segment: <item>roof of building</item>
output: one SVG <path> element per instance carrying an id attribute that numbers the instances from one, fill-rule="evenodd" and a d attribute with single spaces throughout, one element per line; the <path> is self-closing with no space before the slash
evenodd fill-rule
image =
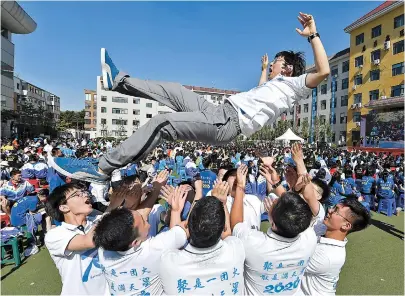
<path id="1" fill-rule="evenodd" d="M 405 2 L 401 1 L 386 1 L 374 9 L 358 19 L 354 22 L 345 28 L 344 31 L 347 33 L 349 33 L 354 29 L 360 26 L 365 24 L 379 16 L 383 15 L 388 12 L 397 7 L 401 6 Z"/>
<path id="2" fill-rule="evenodd" d="M 25 11 L 16 1 L 2 1 L 1 6 L 1 26 L 7 29 L 12 33 L 19 34 L 27 34 L 31 33 L 36 30 L 37 24 Z"/>
<path id="3" fill-rule="evenodd" d="M 211 88 L 195 86 L 183 85 L 186 88 L 193 91 L 202 92 L 212 93 L 225 94 L 236 94 L 240 92 L 241 91 L 229 90 L 224 90 L 215 88 Z"/>

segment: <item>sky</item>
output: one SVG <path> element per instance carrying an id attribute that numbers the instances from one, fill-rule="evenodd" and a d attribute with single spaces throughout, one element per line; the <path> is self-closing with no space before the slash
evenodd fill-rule
<path id="1" fill-rule="evenodd" d="M 382 3 L 374 1 L 348 2 L 283 2 L 19 2 L 38 25 L 36 31 L 28 35 L 12 35 L 15 46 L 15 75 L 61 97 L 61 110 L 82 110 L 84 106 L 84 89 L 96 89 L 96 76 L 101 75 L 100 48 L 105 47 L 118 68 L 137 78 L 177 82 L 189 85 L 246 91 L 258 84 L 261 70 L 261 56 L 266 53 L 272 58 L 280 50 L 299 50 L 305 52 L 308 66 L 313 63 L 312 50 L 307 40 L 296 33 L 294 28 L 301 27 L 296 17 L 300 11 L 313 15 L 328 56 L 349 47 L 349 35 L 343 31 L 345 27 Z"/>

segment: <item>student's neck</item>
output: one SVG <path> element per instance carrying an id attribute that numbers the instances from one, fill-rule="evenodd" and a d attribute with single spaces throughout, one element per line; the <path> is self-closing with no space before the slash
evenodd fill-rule
<path id="1" fill-rule="evenodd" d="M 86 218 L 87 216 L 83 214 L 78 215 L 74 215 L 73 214 L 65 216 L 65 223 L 66 223 L 77 226 L 81 225 L 85 226 L 86 224 Z"/>
<path id="2" fill-rule="evenodd" d="M 334 240 L 344 241 L 345 237 L 346 239 L 346 234 L 340 231 L 331 231 L 327 230 L 324 236 L 326 237 L 324 238 L 336 239 Z"/>

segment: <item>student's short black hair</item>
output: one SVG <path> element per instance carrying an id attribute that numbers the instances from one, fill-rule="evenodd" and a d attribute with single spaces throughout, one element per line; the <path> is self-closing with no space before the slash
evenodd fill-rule
<path id="1" fill-rule="evenodd" d="M 62 212 L 60 211 L 59 206 L 65 203 L 67 199 L 65 199 L 67 194 L 74 189 L 83 189 L 83 188 L 80 184 L 74 183 L 69 183 L 55 188 L 51 194 L 49 196 L 45 205 L 47 214 L 55 220 L 62 222 L 64 221 L 64 216 Z"/>
<path id="2" fill-rule="evenodd" d="M 13 170 L 10 172 L 10 176 L 12 177 L 18 174 L 21 174 L 21 171 L 19 170 Z"/>
<path id="3" fill-rule="evenodd" d="M 124 208 L 118 208 L 113 210 L 109 213 L 105 214 L 102 218 L 97 224 L 94 233 L 93 240 L 97 248 L 101 247 L 106 250 L 111 251 L 127 251 L 130 247 L 131 244 L 139 235 L 138 229 L 134 225 L 134 218 L 132 213 L 130 209 Z"/>
<path id="4" fill-rule="evenodd" d="M 306 64 L 305 59 L 304 53 L 302 52 L 296 52 L 289 50 L 291 51 L 282 51 L 276 54 L 274 58 L 283 57 L 287 65 L 289 65 L 293 66 L 293 68 L 292 77 L 296 77 L 301 75 L 305 73 Z"/>
<path id="5" fill-rule="evenodd" d="M 235 168 L 231 168 L 233 169 L 229 169 L 224 175 L 222 179 L 222 181 L 227 182 L 229 177 L 234 176 L 232 177 L 236 177 L 237 173 L 237 169 Z"/>
<path id="6" fill-rule="evenodd" d="M 206 248 L 214 246 L 219 240 L 224 229 L 225 223 L 225 214 L 223 204 L 216 197 L 208 196 L 199 200 L 191 211 L 188 222 L 188 226 L 190 234 L 190 244 L 197 248 Z"/>
<path id="7" fill-rule="evenodd" d="M 370 223 L 371 219 L 370 214 L 366 208 L 355 198 L 345 198 L 340 201 L 340 204 L 344 207 L 349 207 L 350 209 L 350 216 L 349 220 L 351 221 L 352 227 L 348 233 L 350 233 L 362 230 L 366 228 Z"/>
<path id="8" fill-rule="evenodd" d="M 295 237 L 307 229 L 310 225 L 312 217 L 312 213 L 309 206 L 300 195 L 294 192 L 284 192 L 274 205 L 271 212 L 271 216 L 274 223 L 277 228 L 276 233 L 281 236 L 287 238 L 293 238 Z"/>
<path id="9" fill-rule="evenodd" d="M 313 178 L 315 179 L 312 179 L 312 183 L 313 183 L 319 187 L 320 187 L 323 192 L 322 194 L 322 198 L 318 201 L 323 204 L 324 203 L 327 201 L 330 195 L 330 189 L 328 185 L 322 180 L 317 178 Z"/>

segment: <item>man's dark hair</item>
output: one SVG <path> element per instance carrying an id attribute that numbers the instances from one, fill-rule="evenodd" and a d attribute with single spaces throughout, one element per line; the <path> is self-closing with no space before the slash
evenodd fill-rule
<path id="1" fill-rule="evenodd" d="M 299 194 L 292 192 L 284 192 L 274 205 L 271 212 L 272 219 L 277 229 L 275 232 L 279 235 L 286 238 L 293 238 L 295 237 L 307 229 L 310 225 L 312 217 L 312 213 L 310 208 L 308 204 L 301 198 Z"/>
<path id="2" fill-rule="evenodd" d="M 95 229 L 93 240 L 97 248 L 101 247 L 106 250 L 111 251 L 127 251 L 130 247 L 131 244 L 139 235 L 138 229 L 134 227 L 134 218 L 132 213 L 130 209 L 124 208 L 118 208 L 113 210 L 109 213 L 105 214 L 102 218 L 98 223 Z"/>
<path id="3" fill-rule="evenodd" d="M 199 200 L 190 213 L 188 225 L 190 234 L 190 244 L 197 248 L 206 248 L 214 246 L 219 240 L 224 229 L 225 223 L 225 214 L 222 202 L 215 197 L 212 196 L 208 196 L 200 200 Z"/>
<path id="4" fill-rule="evenodd" d="M 233 169 L 229 169 L 224 175 L 222 179 L 222 181 L 227 182 L 229 177 L 234 176 L 232 177 L 236 177 L 237 173 L 237 169 L 235 168 L 231 168 Z"/>
<path id="5" fill-rule="evenodd" d="M 13 170 L 10 172 L 10 176 L 12 177 L 18 174 L 21 174 L 21 171 L 19 170 Z"/>
<path id="6" fill-rule="evenodd" d="M 285 51 L 281 51 L 275 55 L 275 58 L 282 57 L 284 57 L 284 59 L 287 65 L 289 65 L 293 66 L 292 78 L 293 77 L 297 77 L 305 73 L 306 64 L 304 54 L 303 52 Z"/>
<path id="7" fill-rule="evenodd" d="M 55 188 L 51 194 L 49 196 L 45 205 L 47 214 L 55 220 L 62 222 L 64 221 L 64 216 L 62 212 L 60 211 L 59 206 L 66 203 L 66 195 L 71 191 L 74 189 L 83 189 L 81 188 L 83 187 L 78 184 L 74 183 L 69 183 Z"/>
<path id="8" fill-rule="evenodd" d="M 317 178 L 313 178 L 315 179 L 312 179 L 312 183 L 313 183 L 317 186 L 323 191 L 322 196 L 322 198 L 318 201 L 323 204 L 323 203 L 327 201 L 330 195 L 330 189 L 328 185 L 322 180 Z"/>
<path id="9" fill-rule="evenodd" d="M 348 233 L 350 233 L 363 230 L 364 229 L 370 224 L 371 219 L 370 214 L 366 208 L 355 198 L 345 198 L 340 201 L 340 204 L 344 207 L 349 207 L 350 209 L 350 214 L 349 220 L 351 221 L 352 227 Z"/>

